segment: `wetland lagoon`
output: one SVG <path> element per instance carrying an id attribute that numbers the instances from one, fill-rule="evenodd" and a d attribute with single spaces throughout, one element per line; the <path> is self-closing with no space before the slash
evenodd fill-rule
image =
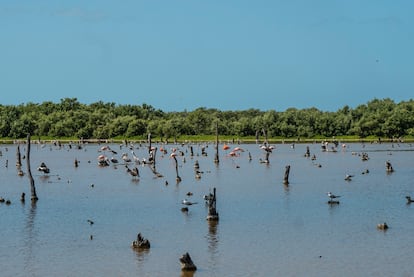
<path id="1" fill-rule="evenodd" d="M 165 154 L 158 150 L 156 156 L 156 170 L 160 175 L 156 176 L 148 165 L 136 164 L 133 159 L 127 165 L 121 158 L 122 153 L 135 154 L 139 159 L 148 158 L 148 144 L 83 144 L 80 148 L 67 144 L 58 145 L 32 143 L 30 156 L 32 172 L 39 200 L 33 205 L 30 200 L 30 187 L 27 175 L 18 176 L 16 166 L 16 144 L 0 145 L 0 196 L 11 201 L 10 206 L 0 202 L 1 235 L 0 256 L 0 276 L 343 276 L 412 276 L 414 271 L 414 204 L 407 204 L 406 196 L 414 196 L 414 145 L 407 143 L 349 143 L 337 146 L 337 151 L 321 151 L 321 143 L 275 144 L 268 164 L 260 162 L 266 156 L 259 144 L 229 144 L 230 148 L 225 150 L 220 146 L 218 166 L 214 162 L 215 148 L 213 144 L 152 144 L 158 149 L 165 148 Z M 214 189 L 217 193 L 217 208 L 220 218 L 218 222 L 207 222 L 208 207 L 202 197 Z M 188 251 L 197 268 L 196 272 L 181 272 L 179 258 Z M 151 249 L 138 251 L 130 247 L 139 232 L 151 242 Z M 99 155 L 116 158 L 119 162 L 105 167 L 97 165 Z M 329 205 L 327 191 L 339 196 L 340 204 Z M 176 164 L 170 155 L 175 148 L 181 182 L 176 183 Z M 126 170 L 126 165 L 130 168 L 138 167 L 140 177 L 133 177 Z M 50 168 L 50 173 L 46 174 L 35 169 L 43 162 Z M 289 185 L 283 184 L 286 165 L 290 165 Z M 188 212 L 182 212 L 184 198 L 195 204 L 188 206 Z M 387 222 L 388 230 L 378 230 L 376 225 Z M 386 161 L 392 164 L 394 172 L 386 173 Z M 194 165 L 198 160 L 200 175 L 196 177 Z M 243 149 L 231 157 L 230 152 L 236 147 Z M 19 199 L 23 191 L 27 196 L 23 204 Z M 307 147 L 315 158 L 305 157 Z M 23 157 L 27 145 L 20 144 Z M 22 170 L 26 173 L 26 161 L 22 160 Z M 108 145 L 116 154 L 101 148 Z M 351 180 L 345 180 L 345 175 L 352 175 Z M 370 158 L 365 160 L 361 158 L 363 154 Z M 192 145 L 194 156 L 189 154 Z M 202 156 L 202 147 L 207 154 Z M 76 159 L 79 167 L 73 166 Z"/>

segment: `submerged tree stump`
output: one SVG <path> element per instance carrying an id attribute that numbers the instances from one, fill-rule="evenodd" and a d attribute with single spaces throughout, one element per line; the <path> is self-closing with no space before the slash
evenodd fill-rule
<path id="1" fill-rule="evenodd" d="M 207 200 L 209 208 L 207 217 L 206 219 L 210 221 L 218 221 L 219 219 L 219 215 L 216 210 L 216 188 L 213 189 L 213 194 L 209 196 Z"/>
<path id="2" fill-rule="evenodd" d="M 214 163 L 217 164 L 219 164 L 219 146 L 218 129 L 218 121 L 216 121 L 216 136 L 215 151 L 216 149 L 215 154 Z"/>
<path id="3" fill-rule="evenodd" d="M 391 161 L 386 161 L 386 172 L 389 173 L 393 172 L 394 170 L 390 162 Z"/>
<path id="4" fill-rule="evenodd" d="M 31 138 L 29 133 L 27 136 L 27 148 L 26 152 L 27 160 L 26 158 L 27 164 L 27 170 L 30 183 L 31 193 L 31 200 L 32 202 L 36 202 L 38 199 L 36 192 L 35 183 L 34 179 L 32 176 L 30 162 L 30 151 L 31 145 L 30 138 Z"/>
<path id="5" fill-rule="evenodd" d="M 287 165 L 285 169 L 284 180 L 283 184 L 284 183 L 286 185 L 290 184 L 289 183 L 289 179 L 288 181 L 289 177 L 290 169 L 290 165 Z"/>
<path id="6" fill-rule="evenodd" d="M 132 247 L 135 249 L 149 249 L 150 247 L 150 242 L 142 237 L 141 233 L 138 233 L 137 238 L 138 239 L 132 242 Z"/>
<path id="7" fill-rule="evenodd" d="M 310 149 L 308 145 L 306 148 L 306 152 L 304 156 L 306 157 L 310 157 Z"/>
<path id="8" fill-rule="evenodd" d="M 196 271 L 197 269 L 197 268 L 193 262 L 188 252 L 181 256 L 179 260 L 181 264 L 181 269 L 184 271 Z"/>

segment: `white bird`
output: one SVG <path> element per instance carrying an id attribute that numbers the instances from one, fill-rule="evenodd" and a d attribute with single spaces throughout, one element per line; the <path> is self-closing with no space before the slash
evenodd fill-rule
<path id="1" fill-rule="evenodd" d="M 327 193 L 327 194 L 330 199 L 332 200 L 336 198 L 337 198 L 341 197 L 339 195 L 335 195 L 330 192 Z"/>
<path id="2" fill-rule="evenodd" d="M 353 175 L 346 174 L 345 179 L 343 180 L 350 181 L 352 180 L 352 176 L 353 177 L 355 176 Z"/>
<path id="3" fill-rule="evenodd" d="M 182 204 L 187 205 L 191 205 L 196 204 L 196 202 L 192 202 L 186 199 L 184 199 L 183 201 L 182 199 Z"/>

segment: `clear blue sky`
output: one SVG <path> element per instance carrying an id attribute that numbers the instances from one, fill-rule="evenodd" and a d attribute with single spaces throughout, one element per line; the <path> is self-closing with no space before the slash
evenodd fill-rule
<path id="1" fill-rule="evenodd" d="M 414 96 L 414 1 L 344 0 L 256 0 L 146 0 L 115 1 L 99 0 L 57 1 L 53 0 L 21 1 L 2 0 L 0 4 L 0 105 L 15 105 L 29 102 L 40 103 L 47 101 L 59 102 L 63 98 L 76 98 L 82 103 L 88 104 L 98 101 L 137 105 L 145 103 L 166 111 L 190 111 L 200 107 L 234 110 L 254 109 L 283 111 L 292 106 L 299 109 L 314 107 L 324 111 L 334 111 L 347 105 L 352 108 L 376 98 L 390 98 L 397 102 L 409 100 Z"/>

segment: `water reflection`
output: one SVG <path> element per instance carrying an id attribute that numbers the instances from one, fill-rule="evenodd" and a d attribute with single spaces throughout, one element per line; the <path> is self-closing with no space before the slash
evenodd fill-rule
<path id="1" fill-rule="evenodd" d="M 195 275 L 195 271 L 181 271 L 180 277 L 193 277 Z"/>
<path id="2" fill-rule="evenodd" d="M 213 220 L 209 220 L 208 223 L 208 231 L 207 238 L 208 246 L 208 250 L 212 256 L 211 256 L 213 261 L 214 259 L 214 255 L 218 252 L 217 247 L 218 249 L 218 243 L 219 241 L 217 232 L 218 230 L 218 221 Z"/>
<path id="3" fill-rule="evenodd" d="M 148 254 L 150 250 L 150 249 L 132 248 L 134 253 L 135 253 L 136 257 L 137 265 L 140 267 L 142 267 L 145 262 L 148 258 Z"/>
<path id="4" fill-rule="evenodd" d="M 37 242 L 37 235 L 35 227 L 36 207 L 36 201 L 31 201 L 31 206 L 27 216 L 27 219 L 24 231 L 26 239 L 25 238 L 23 247 L 24 257 L 24 267 L 26 272 L 30 272 L 35 275 L 34 271 L 36 268 L 36 263 L 34 251 L 36 240 Z"/>

